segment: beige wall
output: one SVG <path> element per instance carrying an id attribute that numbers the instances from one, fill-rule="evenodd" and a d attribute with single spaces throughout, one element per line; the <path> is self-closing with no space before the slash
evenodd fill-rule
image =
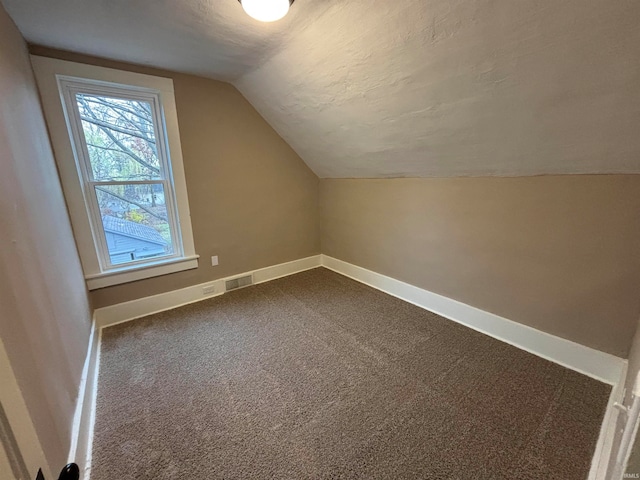
<path id="1" fill-rule="evenodd" d="M 320 204 L 323 253 L 429 290 L 564 338 L 622 357 L 627 357 L 640 310 L 640 176 L 547 176 L 543 177 L 355 180 L 321 180 Z"/>
<path id="2" fill-rule="evenodd" d="M 60 468 L 66 463 L 71 436 L 71 429 L 80 380 L 89 337 L 91 318 L 87 294 L 48 138 L 25 43 L 15 26 L 0 6 L 0 255 L 0 333 L 47 458 L 53 469 Z"/>
<path id="3" fill-rule="evenodd" d="M 92 291 L 91 297 L 96 308 L 185 287 L 223 277 L 320 253 L 318 214 L 318 178 L 231 84 L 203 78 L 123 64 L 34 46 L 30 49 L 34 54 L 169 77 L 173 78 L 196 251 L 201 257 L 198 269 Z M 210 260 L 211 255 L 219 255 L 220 265 L 212 268 Z"/>

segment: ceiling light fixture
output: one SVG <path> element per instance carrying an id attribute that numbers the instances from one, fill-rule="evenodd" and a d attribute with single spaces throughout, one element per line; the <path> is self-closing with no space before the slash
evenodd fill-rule
<path id="1" fill-rule="evenodd" d="M 273 22 L 279 20 L 285 16 L 288 12 L 291 4 L 293 4 L 294 0 L 238 0 L 241 4 L 245 12 L 254 19 L 264 22 Z"/>

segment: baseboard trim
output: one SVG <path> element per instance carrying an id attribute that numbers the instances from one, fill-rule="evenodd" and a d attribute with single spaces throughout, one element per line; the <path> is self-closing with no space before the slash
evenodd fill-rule
<path id="1" fill-rule="evenodd" d="M 95 317 L 98 328 L 103 328 L 152 314 L 176 308 L 188 304 L 193 303 L 224 294 L 225 281 L 228 279 L 251 274 L 254 280 L 254 285 L 321 266 L 321 255 L 313 256 L 255 270 L 241 273 L 228 277 L 180 289 L 102 308 L 95 309 Z M 213 293 L 203 294 L 203 287 L 213 287 Z"/>
<path id="2" fill-rule="evenodd" d="M 68 457 L 68 463 L 77 463 L 83 473 L 80 478 L 88 479 L 89 475 L 93 433 L 93 420 L 95 413 L 95 404 L 97 389 L 97 382 L 99 359 L 100 331 L 97 326 L 94 313 L 88 347 L 82 374 L 72 429 L 72 439 Z"/>
<path id="3" fill-rule="evenodd" d="M 89 480 L 91 471 L 92 443 L 95 420 L 95 414 L 100 358 L 100 347 L 102 336 L 102 329 L 117 324 L 224 294 L 224 287 L 226 279 L 251 274 L 255 285 L 321 266 L 321 255 L 308 257 L 239 274 L 186 288 L 97 309 L 94 312 L 92 326 L 87 353 L 83 370 L 72 430 L 72 442 L 67 461 L 77 463 L 83 473 L 80 478 Z M 202 288 L 214 286 L 213 294 L 204 295 Z"/>
<path id="4" fill-rule="evenodd" d="M 74 421 L 72 443 L 68 460 L 84 466 L 84 480 L 90 479 L 92 442 L 95 419 L 95 409 L 102 329 L 113 325 L 224 294 L 224 281 L 242 275 L 253 274 L 254 285 L 322 266 L 367 285 L 546 359 L 613 386 L 592 463 L 588 480 L 603 480 L 608 463 L 616 425 L 617 411 L 613 405 L 622 400 L 627 361 L 617 357 L 535 329 L 395 279 L 326 255 L 317 255 L 232 276 L 170 292 L 143 298 L 95 310 L 92 331 L 85 363 Z M 214 286 L 214 294 L 203 295 L 202 288 Z"/>
<path id="5" fill-rule="evenodd" d="M 322 255 L 321 262 L 324 267 L 461 324 L 536 355 L 611 385 L 616 385 L 626 364 L 626 360 L 538 330 L 429 291 L 326 255 Z"/>

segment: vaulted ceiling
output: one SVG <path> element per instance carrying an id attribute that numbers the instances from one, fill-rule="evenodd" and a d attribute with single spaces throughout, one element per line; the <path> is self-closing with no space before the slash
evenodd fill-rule
<path id="1" fill-rule="evenodd" d="M 246 16 L 236 0 L 1 0 L 29 42 L 57 48 L 211 77 L 232 82 L 320 177 L 370 177 L 569 174 L 576 173 L 640 173 L 640 4 L 639 0 L 296 0 L 287 18 L 272 24 L 262 24 Z"/>

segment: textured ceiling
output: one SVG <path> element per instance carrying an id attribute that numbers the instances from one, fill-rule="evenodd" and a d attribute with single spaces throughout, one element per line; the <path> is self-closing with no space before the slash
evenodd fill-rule
<path id="1" fill-rule="evenodd" d="M 295 8 L 281 21 L 269 24 L 257 22 L 246 15 L 237 0 L 0 0 L 27 40 L 31 43 L 140 64 L 148 65 L 230 81 L 252 69 L 280 48 L 292 35 L 291 25 L 301 29 L 326 8 L 327 0 L 308 0 L 304 10 Z"/>
<path id="2" fill-rule="evenodd" d="M 286 18 L 273 24 L 261 24 L 247 17 L 236 0 L 1 0 L 29 42 L 232 81 L 320 177 L 460 176 L 473 175 L 528 175 L 562 173 L 640 173 L 640 1 L 634 0 L 297 0 Z"/>

